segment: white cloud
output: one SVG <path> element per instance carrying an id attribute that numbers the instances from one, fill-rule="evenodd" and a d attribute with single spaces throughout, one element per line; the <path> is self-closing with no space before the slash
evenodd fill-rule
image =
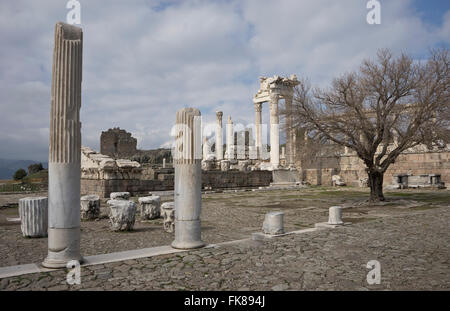
<path id="1" fill-rule="evenodd" d="M 137 0 L 131 1 L 80 1 L 84 36 L 82 123 L 83 144 L 98 149 L 99 139 L 102 130 L 117 126 L 132 132 L 143 149 L 156 148 L 171 141 L 170 132 L 177 110 L 186 106 L 199 107 L 206 122 L 214 122 L 216 110 L 224 110 L 224 124 L 229 114 L 235 121 L 252 123 L 254 116 L 252 97 L 258 87 L 258 77 L 262 75 L 288 75 L 293 73 L 310 77 L 314 84 L 325 85 L 335 75 L 355 68 L 363 58 L 373 56 L 378 48 L 392 48 L 394 52 L 405 51 L 421 56 L 431 47 L 439 43 L 449 44 L 450 12 L 445 13 L 441 27 L 424 24 L 413 8 L 411 0 L 383 1 L 381 25 L 367 25 L 365 2 L 360 0 L 342 1 L 262 1 L 258 0 L 202 1 L 198 0 L 165 2 Z M 36 156 L 38 160 L 45 160 L 48 146 L 48 132 L 53 34 L 54 23 L 58 20 L 65 20 L 65 1 L 18 1 L 0 2 L 0 92 L 1 100 L 0 129 L 1 157 L 27 158 Z M 264 107 L 263 121 L 268 119 L 267 107 Z"/>

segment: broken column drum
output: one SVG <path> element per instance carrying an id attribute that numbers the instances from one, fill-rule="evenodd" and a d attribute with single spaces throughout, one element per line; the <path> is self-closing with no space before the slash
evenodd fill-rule
<path id="1" fill-rule="evenodd" d="M 333 225 L 340 225 L 344 224 L 342 220 L 342 207 L 340 206 L 333 206 L 329 208 L 329 217 L 328 224 Z"/>
<path id="2" fill-rule="evenodd" d="M 166 202 L 161 205 L 161 216 L 163 219 L 163 228 L 165 231 L 170 233 L 174 231 L 175 224 L 174 221 L 175 218 L 174 213 L 175 211 L 174 206 L 174 202 Z"/>
<path id="3" fill-rule="evenodd" d="M 185 108 L 178 111 L 176 115 L 176 136 L 174 157 L 175 173 L 174 198 L 175 206 L 175 239 L 171 246 L 178 249 L 189 249 L 201 247 L 205 245 L 201 238 L 201 225 L 200 221 L 201 205 L 201 115 L 199 110 L 194 108 Z"/>
<path id="4" fill-rule="evenodd" d="M 160 196 L 149 196 L 147 197 L 141 197 L 138 199 L 140 207 L 140 213 L 141 219 L 145 220 L 149 220 L 159 218 L 161 213 L 161 208 L 160 210 L 161 202 Z"/>
<path id="5" fill-rule="evenodd" d="M 65 23 L 58 22 L 55 27 L 51 97 L 49 156 L 48 214 L 48 255 L 42 265 L 49 268 L 65 267 L 70 260 L 83 260 L 80 252 L 80 216 L 81 134 L 80 111 L 81 101 L 82 61 L 82 52 L 83 36 L 82 29 Z"/>
<path id="6" fill-rule="evenodd" d="M 284 234 L 284 213 L 282 212 L 270 212 L 265 215 L 265 219 L 263 225 L 263 233 L 266 234 L 273 235 L 277 235 Z"/>
<path id="7" fill-rule="evenodd" d="M 80 201 L 81 213 L 81 218 L 85 220 L 98 218 L 100 213 L 100 200 L 98 195 L 86 195 L 82 197 L 81 197 Z"/>
<path id="8" fill-rule="evenodd" d="M 109 209 L 109 213 L 110 227 L 112 231 L 132 231 L 135 223 L 136 208 L 137 209 L 136 205 L 133 201 L 125 200 L 108 200 Z"/>
<path id="9" fill-rule="evenodd" d="M 110 195 L 110 199 L 113 200 L 128 200 L 130 197 L 130 193 L 128 192 L 111 192 Z"/>
<path id="10" fill-rule="evenodd" d="M 47 237 L 48 219 L 48 201 L 47 197 L 27 197 L 19 200 L 19 214 L 21 222 L 21 230 L 24 237 Z"/>

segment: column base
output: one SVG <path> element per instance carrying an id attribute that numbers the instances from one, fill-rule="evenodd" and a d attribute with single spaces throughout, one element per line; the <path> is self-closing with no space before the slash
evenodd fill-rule
<path id="1" fill-rule="evenodd" d="M 48 256 L 41 264 L 43 267 L 51 269 L 56 269 L 67 268 L 67 264 L 73 260 L 77 260 L 81 265 L 84 261 L 84 258 L 80 256 L 78 259 L 73 258 L 67 259 L 50 258 L 53 257 L 49 252 Z"/>
<path id="2" fill-rule="evenodd" d="M 78 227 L 76 228 L 59 229 L 55 228 L 48 228 L 48 241 L 49 245 L 48 254 L 44 261 L 42 263 L 43 267 L 55 269 L 60 268 L 65 268 L 70 261 L 75 260 L 82 262 L 83 258 L 80 253 L 80 228 Z"/>
<path id="3" fill-rule="evenodd" d="M 206 245 L 201 239 L 201 225 L 200 220 L 194 220 L 190 221 L 186 220 L 175 220 L 175 239 L 171 245 L 173 248 L 180 249 L 192 249 L 204 247 Z"/>

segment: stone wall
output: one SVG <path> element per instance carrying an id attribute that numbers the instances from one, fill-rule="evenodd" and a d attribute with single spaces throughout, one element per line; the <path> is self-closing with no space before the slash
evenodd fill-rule
<path id="1" fill-rule="evenodd" d="M 118 158 L 124 158 L 132 156 L 137 152 L 136 145 L 137 147 L 137 140 L 131 136 L 131 133 L 119 128 L 114 128 L 102 132 L 100 140 L 100 153 L 111 157 Z"/>
<path id="2" fill-rule="evenodd" d="M 396 174 L 410 174 L 414 175 L 429 174 L 441 174 L 441 181 L 445 183 L 448 188 L 450 185 L 450 151 L 445 150 L 443 151 L 413 152 L 402 153 L 397 159 L 395 163 L 391 164 L 384 176 L 384 184 L 385 186 L 393 183 L 393 176 Z M 316 163 L 315 167 L 300 170 L 303 179 L 314 185 L 331 185 L 331 176 L 335 174 L 340 175 L 346 184 L 352 186 L 358 186 L 359 180 L 367 177 L 364 163 L 355 155 L 342 155 L 339 157 L 318 157 Z"/>
<path id="3" fill-rule="evenodd" d="M 212 187 L 212 189 L 236 188 L 245 187 L 252 187 L 269 186 L 272 181 L 272 171 L 216 171 L 212 170 L 210 171 L 202 171 L 202 187 Z"/>
<path id="4" fill-rule="evenodd" d="M 119 179 L 115 180 L 107 179 L 81 179 L 81 195 L 96 194 L 103 198 L 108 198 L 111 192 L 120 192 L 125 191 L 129 192 L 133 195 L 140 194 L 148 194 L 149 191 L 160 191 L 173 190 L 174 186 L 173 179 L 161 180 L 151 180 L 129 179 Z"/>
<path id="5" fill-rule="evenodd" d="M 125 191 L 129 192 L 133 195 L 142 194 L 148 194 L 149 191 L 165 191 L 174 189 L 174 174 L 169 174 L 165 172 L 158 172 L 155 179 L 93 179 L 81 178 L 81 191 L 82 195 L 91 194 L 96 194 L 103 198 L 107 198 L 111 192 L 118 192 Z M 214 189 L 252 187 L 269 186 L 272 181 L 272 172 L 268 171 L 250 171 L 246 172 L 236 171 L 229 171 L 225 172 L 219 171 L 202 171 L 202 188 L 210 187 Z"/>

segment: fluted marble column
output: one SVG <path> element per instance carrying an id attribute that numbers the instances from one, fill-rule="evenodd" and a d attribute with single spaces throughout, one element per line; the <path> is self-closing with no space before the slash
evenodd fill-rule
<path id="1" fill-rule="evenodd" d="M 294 159 L 294 153 L 293 148 L 294 150 L 293 141 L 293 130 L 292 126 L 293 122 L 292 115 L 292 97 L 285 96 L 286 116 L 286 166 L 291 168 L 295 166 Z"/>
<path id="2" fill-rule="evenodd" d="M 49 158 L 48 214 L 48 255 L 42 264 L 46 267 L 51 268 L 65 267 L 70 260 L 82 260 L 80 252 L 80 175 L 81 137 L 80 109 L 81 105 L 82 57 L 83 32 L 81 28 L 59 22 L 55 26 L 51 99 Z"/>
<path id="3" fill-rule="evenodd" d="M 209 153 L 208 138 L 206 137 L 203 138 L 202 156 L 203 160 L 205 160 L 206 161 L 208 157 Z"/>
<path id="4" fill-rule="evenodd" d="M 223 160 L 223 137 L 222 120 L 223 112 L 221 111 L 217 111 L 216 114 L 217 119 L 216 136 L 216 149 L 215 147 L 216 153 L 216 158 L 218 161 Z"/>
<path id="5" fill-rule="evenodd" d="M 295 161 L 297 150 L 297 145 L 296 140 L 297 136 L 296 135 L 296 131 L 294 130 L 292 134 L 293 146 L 293 156 Z"/>
<path id="6" fill-rule="evenodd" d="M 228 117 L 227 129 L 227 133 L 226 140 L 227 138 L 226 145 L 227 150 L 226 152 L 228 161 L 234 159 L 234 142 L 233 127 L 233 123 L 231 119 L 231 116 Z"/>
<path id="7" fill-rule="evenodd" d="M 270 155 L 270 162 L 273 170 L 279 168 L 280 158 L 279 130 L 279 125 L 278 102 L 279 98 L 278 94 L 271 94 L 270 97 L 270 144 L 271 148 Z"/>
<path id="8" fill-rule="evenodd" d="M 257 159 L 261 159 L 262 143 L 262 138 L 261 140 L 262 135 L 262 131 L 261 127 L 262 121 L 262 114 L 261 116 L 262 110 L 262 103 L 254 103 L 255 109 L 255 145 L 256 149 Z"/>
<path id="9" fill-rule="evenodd" d="M 201 145 L 201 133 L 200 110 L 193 108 L 185 108 L 178 111 L 176 115 L 176 120 L 177 134 L 175 146 L 174 162 L 175 168 L 175 187 L 174 191 L 175 211 L 175 239 L 171 246 L 178 249 L 189 249 L 201 247 L 205 245 L 201 238 L 201 225 L 200 221 L 201 207 L 201 187 L 202 183 L 201 172 L 201 156 L 196 155 L 196 146 Z"/>
<path id="10" fill-rule="evenodd" d="M 21 222 L 21 227 L 22 233 L 24 237 L 46 237 L 48 228 L 48 197 L 27 197 L 19 200 L 19 214 Z"/>

